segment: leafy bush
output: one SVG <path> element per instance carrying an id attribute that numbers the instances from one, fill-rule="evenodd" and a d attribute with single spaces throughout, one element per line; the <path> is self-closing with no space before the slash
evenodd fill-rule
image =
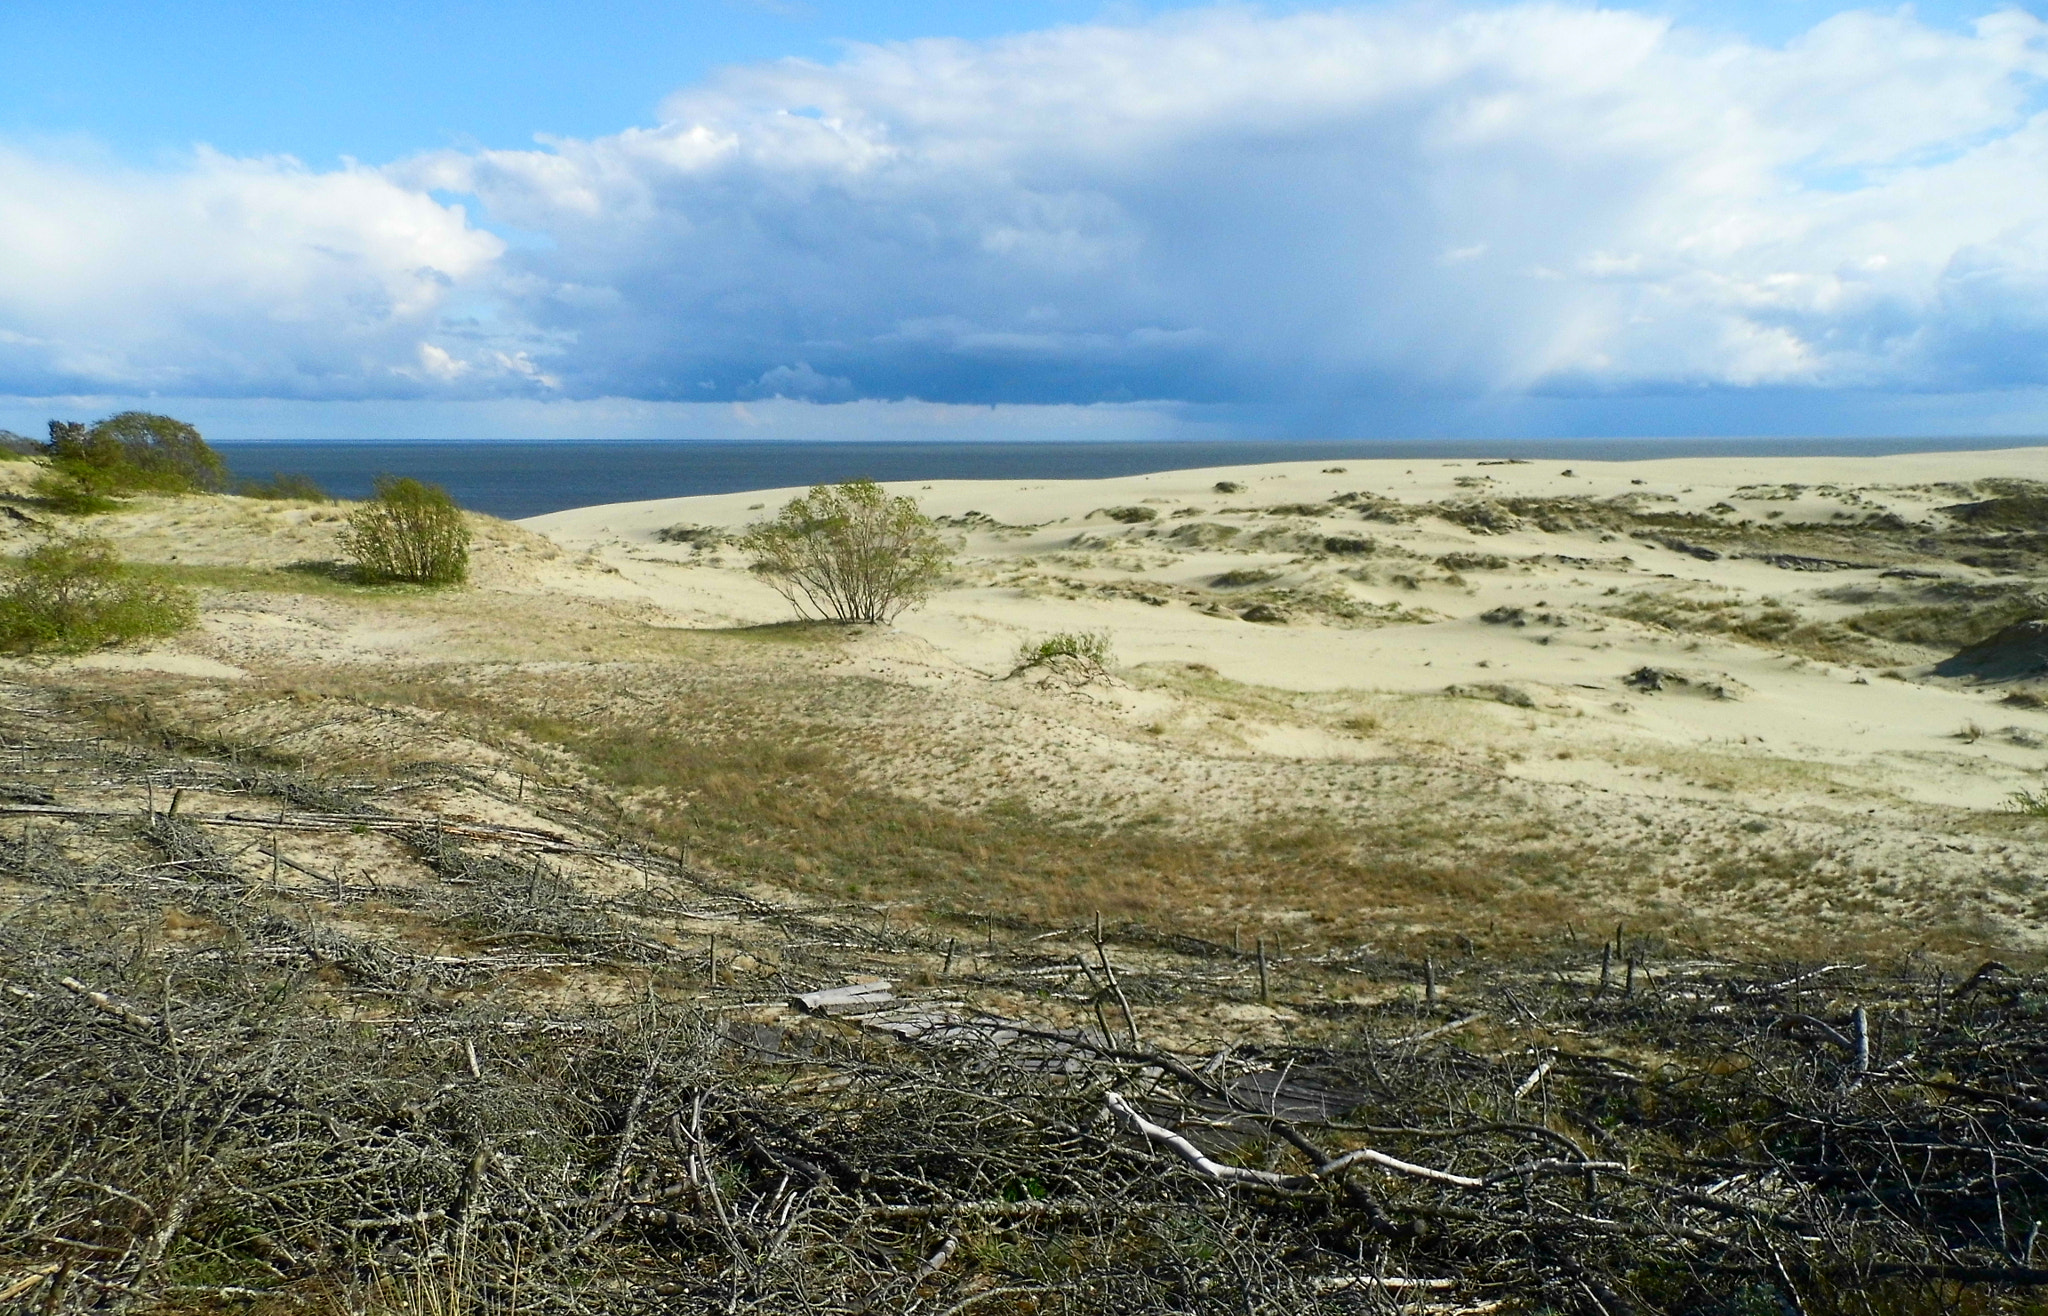
<path id="1" fill-rule="evenodd" d="M 76 422 L 51 421 L 48 450 L 54 472 L 88 494 L 102 495 L 142 491 L 172 493 L 220 490 L 227 484 L 227 470 L 222 460 L 193 426 L 166 416 L 134 411 L 120 413 L 89 426 Z"/>
<path id="2" fill-rule="evenodd" d="M 37 475 L 31 485 L 31 493 L 52 511 L 69 515 L 87 515 L 111 511 L 120 505 L 116 500 L 78 481 L 46 470 Z"/>
<path id="3" fill-rule="evenodd" d="M 738 542 L 755 559 L 753 566 L 800 614 L 845 623 L 885 623 L 928 597 L 945 571 L 952 552 L 934 524 L 909 497 L 888 498 L 873 480 L 856 479 L 833 486 L 820 485 L 787 503 L 775 519 L 753 525 Z"/>
<path id="4" fill-rule="evenodd" d="M 1140 506 L 1123 506 L 1100 509 L 1101 514 L 1117 522 L 1127 524 L 1142 524 L 1158 519 L 1158 511 L 1152 507 Z"/>
<path id="5" fill-rule="evenodd" d="M 1111 638 L 1107 632 L 1059 632 L 1038 641 L 1026 640 L 1020 644 L 1014 670 L 1020 671 L 1033 667 L 1042 666 L 1061 658 L 1071 658 L 1095 669 L 1104 669 L 1112 664 Z"/>
<path id="6" fill-rule="evenodd" d="M 294 473 L 273 472 L 268 481 L 244 480 L 235 485 L 234 493 L 244 497 L 269 500 L 293 500 L 327 502 L 332 499 L 311 477 Z"/>
<path id="7" fill-rule="evenodd" d="M 466 579 L 470 537 L 463 514 L 444 488 L 409 478 L 378 476 L 375 482 L 375 497 L 352 512 L 340 537 L 341 548 L 367 579 L 453 585 Z"/>
<path id="8" fill-rule="evenodd" d="M 189 626 L 197 616 L 191 593 L 172 585 L 136 578 L 123 567 L 112 545 L 98 536 L 47 541 L 4 568 L 0 582 L 0 648 L 10 652 L 50 651 L 77 652 L 132 639 L 172 634 Z"/>

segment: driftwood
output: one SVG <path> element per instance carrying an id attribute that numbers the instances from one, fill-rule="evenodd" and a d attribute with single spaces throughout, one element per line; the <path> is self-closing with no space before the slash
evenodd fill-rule
<path id="1" fill-rule="evenodd" d="M 863 1013 L 884 1008 L 895 1001 L 888 982 L 876 981 L 800 994 L 792 999 L 792 1004 L 808 1013 L 831 1016 Z"/>

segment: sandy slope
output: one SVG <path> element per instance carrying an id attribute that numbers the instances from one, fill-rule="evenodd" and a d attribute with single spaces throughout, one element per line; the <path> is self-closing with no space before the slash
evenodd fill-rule
<path id="1" fill-rule="evenodd" d="M 2046 449 L 1860 460 L 1762 459 L 1613 464 L 1361 462 L 1244 467 L 1087 482 L 957 482 L 907 488 L 962 546 L 952 580 L 930 603 L 887 631 L 748 630 L 790 614 L 728 540 L 793 490 L 576 509 L 514 525 L 477 517 L 473 587 L 452 592 L 352 587 L 330 569 L 345 508 L 224 498 L 141 498 L 89 527 L 201 590 L 201 626 L 176 640 L 71 659 L 0 660 L 8 679 L 136 693 L 195 734 L 242 739 L 248 717 L 281 719 L 263 738 L 338 763 L 340 729 L 402 709 L 467 708 L 468 734 L 495 744 L 513 724 L 607 730 L 693 757 L 751 745 L 832 744 L 832 772 L 809 780 L 760 757 L 760 770 L 825 809 L 856 781 L 947 816 L 1015 817 L 1019 862 L 1046 828 L 1210 846 L 1181 873 L 1142 858 L 1084 864 L 1051 895 L 1030 884 L 933 889 L 923 858 L 847 870 L 904 903 L 1013 900 L 1056 917 L 1100 907 L 1226 937 L 1246 926 L 1317 945 L 1518 925 L 1550 935 L 1596 918 L 1777 942 L 2048 946 L 2048 825 L 2006 811 L 2011 792 L 2048 788 L 2048 709 L 2013 688 L 1936 676 L 1931 666 L 2001 617 L 2048 614 L 2035 589 L 2048 568 Z M 1019 641 L 1065 630 L 1107 630 L 1118 654 L 1111 673 L 1013 671 Z M 72 524 L 9 492 L 0 465 L 0 545 L 9 551 Z M 651 816 L 689 818 L 684 787 L 646 786 L 626 798 Z M 791 833 L 790 880 L 813 871 L 803 835 Z M 2011 516 L 1993 525 L 1957 509 L 1990 499 Z"/>
<path id="2" fill-rule="evenodd" d="M 1733 637 L 1678 631 L 1610 615 L 1618 596 L 1651 589 L 1719 600 L 1768 601 L 1820 620 L 1853 610 L 1822 595 L 1888 587 L 1894 556 L 1876 556 L 1864 569 L 1792 570 L 1750 557 L 1704 557 L 1606 529 L 1547 531 L 1525 520 L 1494 534 L 1430 515 L 1389 523 L 1326 500 L 1356 492 L 1411 506 L 1520 498 L 1632 499 L 1643 508 L 1714 515 L 1763 527 L 1830 527 L 1884 513 L 1920 522 L 1988 479 L 2048 479 L 2048 448 L 1871 458 L 1721 458 L 1619 463 L 1346 462 L 1341 469 L 1298 463 L 1177 472 L 1099 481 L 943 482 L 897 489 L 956 526 L 964 550 L 956 583 L 900 624 L 950 661 L 991 676 L 1007 673 L 1019 640 L 1060 630 L 1107 630 L 1122 664 L 1204 664 L 1232 681 L 1302 692 L 1360 692 L 1499 703 L 1407 719 L 1406 735 L 1473 739 L 1499 751 L 1511 773 L 1539 780 L 1570 780 L 1647 794 L 1763 790 L 1780 803 L 1842 803 L 1842 794 L 1986 808 L 2041 780 L 2048 713 L 1996 704 L 1981 690 L 1881 674 L 1923 668 L 1940 650 L 1873 644 L 1875 662 L 1831 662 Z M 656 532 L 676 524 L 733 530 L 777 507 L 793 490 L 579 508 L 524 522 L 561 545 L 617 568 L 619 585 L 696 624 L 760 623 L 788 615 L 782 599 L 746 574 L 733 551 L 663 542 Z M 1279 600 L 1280 624 L 1241 620 L 1232 607 L 1252 591 L 1211 583 L 1227 571 L 1271 571 L 1267 590 L 1330 591 L 1359 607 L 1353 618 Z M 1274 726 L 1244 739 L 1262 755 L 1344 758 L 1374 752 L 1373 738 Z M 1693 678 L 1653 692 L 1625 680 L 1647 665 Z M 1369 555 L 1302 551 L 1317 538 L 1369 538 Z M 1128 698 L 1136 717 L 1171 716 L 1170 701 Z M 1124 525 L 1103 509 L 1149 508 L 1159 519 Z M 1999 574 L 1942 564 L 1944 574 L 1990 580 Z M 1823 770 L 1789 775 L 1774 768 L 1786 762 Z"/>

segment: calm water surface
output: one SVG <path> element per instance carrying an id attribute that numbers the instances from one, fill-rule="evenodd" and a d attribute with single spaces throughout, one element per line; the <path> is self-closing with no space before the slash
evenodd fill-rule
<path id="1" fill-rule="evenodd" d="M 2018 447 L 2041 439 L 1919 439 L 1832 440 L 1730 439 L 1298 442 L 1282 441 L 1102 443 L 820 443 L 696 441 L 286 442 L 217 444 L 237 478 L 265 478 L 278 471 L 308 475 L 338 498 L 366 497 L 378 473 L 409 476 L 442 485 L 464 506 L 514 519 L 586 505 L 802 485 L 866 476 L 884 482 L 954 479 L 1086 479 L 1259 462 L 1388 458 L 1543 457 L 1565 460 L 1635 460 L 1665 457 L 1729 455 L 1877 455 L 1902 452 Z"/>

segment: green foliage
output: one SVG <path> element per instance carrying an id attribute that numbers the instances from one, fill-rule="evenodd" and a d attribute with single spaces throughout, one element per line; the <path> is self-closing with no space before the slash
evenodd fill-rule
<path id="1" fill-rule="evenodd" d="M 1123 506 L 1102 509 L 1102 514 L 1115 521 L 1126 524 L 1142 524 L 1158 520 L 1158 513 L 1156 509 L 1144 506 Z"/>
<path id="2" fill-rule="evenodd" d="M 2048 817 L 2048 792 L 2039 792 L 2023 789 L 2012 793 L 2007 798 L 2008 807 L 2013 812 L 2028 816 L 2039 817 Z"/>
<path id="3" fill-rule="evenodd" d="M 68 515 L 87 515 L 111 511 L 120 505 L 116 500 L 70 477 L 50 471 L 37 474 L 31 485 L 31 493 L 52 511 Z"/>
<path id="4" fill-rule="evenodd" d="M 833 486 L 820 485 L 788 503 L 774 519 L 751 526 L 739 545 L 754 557 L 753 570 L 765 577 L 802 615 L 846 623 L 885 623 L 928 597 L 944 573 L 952 552 L 933 523 L 909 497 L 889 498 L 873 480 L 856 479 Z"/>
<path id="5" fill-rule="evenodd" d="M 47 541 L 0 571 L 0 650 L 78 652 L 132 639 L 173 634 L 195 621 L 196 609 L 190 592 L 167 583 L 138 577 L 124 568 L 110 542 L 96 536 Z"/>
<path id="6" fill-rule="evenodd" d="M 340 537 L 341 550 L 352 560 L 366 579 L 452 585 L 463 581 L 467 574 L 470 534 L 462 513 L 444 488 L 409 478 L 378 476 L 375 482 L 375 497 L 352 512 Z"/>
<path id="7" fill-rule="evenodd" d="M 238 496 L 268 500 L 293 500 L 323 502 L 332 501 L 330 497 L 311 477 L 294 473 L 274 472 L 267 481 L 243 480 L 235 486 L 234 491 Z"/>
<path id="8" fill-rule="evenodd" d="M 1015 670 L 1020 670 L 1043 665 L 1060 658 L 1071 658 L 1097 669 L 1107 668 L 1113 660 L 1110 635 L 1106 632 L 1059 632 L 1038 641 L 1027 640 L 1021 643 L 1016 658 Z"/>
<path id="9" fill-rule="evenodd" d="M 49 453 L 53 471 L 86 494 L 101 496 L 137 492 L 179 493 L 220 490 L 227 482 L 226 466 L 193 426 L 166 416 L 130 410 L 88 426 L 77 422 L 51 421 Z"/>

